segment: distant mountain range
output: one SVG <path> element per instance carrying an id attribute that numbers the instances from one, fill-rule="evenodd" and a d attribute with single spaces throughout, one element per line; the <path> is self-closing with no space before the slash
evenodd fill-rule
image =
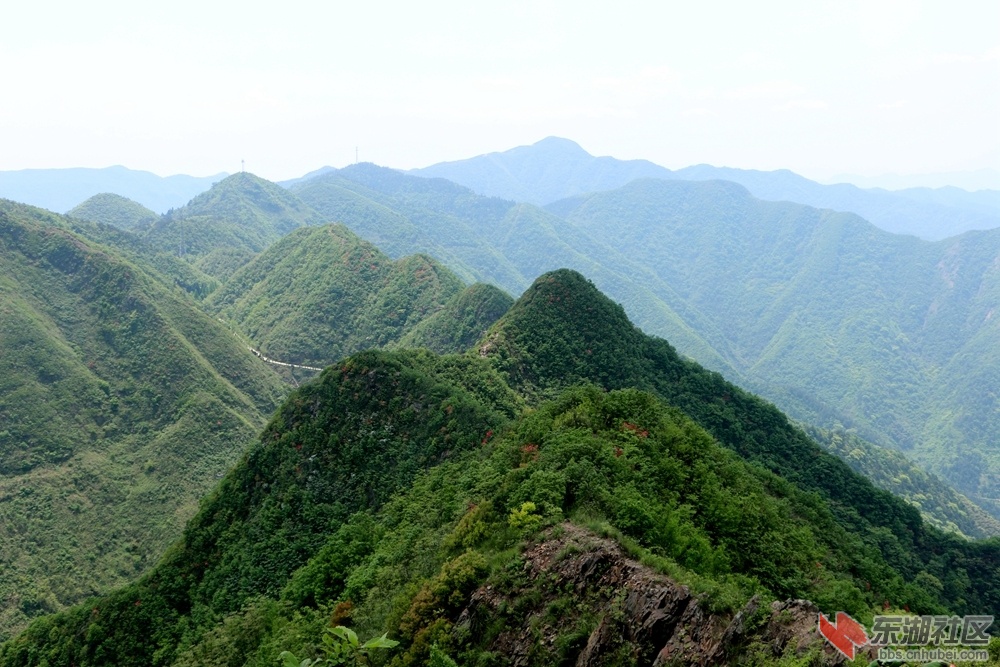
<path id="1" fill-rule="evenodd" d="M 543 206 L 576 195 L 615 189 L 641 177 L 671 180 L 729 180 L 743 185 L 756 197 L 772 201 L 787 201 L 856 214 L 885 230 L 935 241 L 970 230 L 991 229 L 1000 226 L 1000 189 L 972 192 L 953 187 L 908 187 L 899 190 L 867 189 L 846 183 L 823 185 L 786 170 L 768 172 L 699 165 L 673 171 L 645 160 L 626 160 L 592 156 L 571 140 L 551 136 L 529 146 L 411 170 L 411 174 L 449 179 L 480 194 Z M 119 166 L 102 169 L 69 169 L 0 171 L 0 197 L 65 213 L 93 195 L 111 193 L 126 197 L 159 214 L 180 207 L 227 175 L 204 177 L 177 176 L 163 177 Z M 278 184 L 287 189 L 337 170 L 326 166 Z"/>
<path id="2" fill-rule="evenodd" d="M 756 197 L 770 201 L 787 201 L 856 214 L 885 230 L 935 240 L 975 229 L 990 229 L 1000 226 L 1000 192 L 972 193 L 949 187 L 943 192 L 923 190 L 899 192 L 862 189 L 850 184 L 822 185 L 787 170 L 768 172 L 699 165 L 673 171 L 643 160 L 623 161 L 608 157 L 594 157 L 570 140 L 551 137 L 531 145 L 454 162 L 442 163 L 408 172 L 419 176 L 444 178 L 466 186 L 480 194 L 543 205 L 575 195 L 618 188 L 637 178 L 655 178 L 667 180 L 726 180 L 742 184 Z"/>
<path id="3" fill-rule="evenodd" d="M 0 171 L 0 197 L 44 208 L 55 212 L 64 213 L 96 194 L 111 193 L 126 197 L 158 213 L 164 213 L 170 209 L 182 206 L 194 197 L 225 177 L 226 173 L 203 177 L 180 175 L 161 177 L 149 172 L 132 170 L 122 166 L 115 166 L 100 169 L 82 168 L 58 169 L 33 169 L 14 171 Z"/>
<path id="4" fill-rule="evenodd" d="M 890 190 L 955 187 L 971 192 L 983 190 L 1000 190 L 1000 170 L 987 168 L 975 170 L 911 175 L 888 174 L 877 176 L 864 176 L 853 174 L 841 174 L 826 180 L 831 183 L 848 182 L 863 188 L 882 188 Z"/>

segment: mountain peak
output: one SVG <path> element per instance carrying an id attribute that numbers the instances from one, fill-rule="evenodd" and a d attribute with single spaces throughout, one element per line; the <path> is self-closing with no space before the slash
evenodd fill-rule
<path id="1" fill-rule="evenodd" d="M 558 153 L 564 156 L 575 156 L 591 158 L 594 157 L 590 154 L 577 143 L 569 139 L 555 136 L 549 136 L 529 146 L 516 148 L 506 152 L 529 149 L 542 150 L 553 154 Z"/>
<path id="2" fill-rule="evenodd" d="M 578 272 L 568 269 L 561 269 L 541 275 L 493 327 L 479 346 L 480 356 L 494 357 L 515 384 L 543 391 L 558 377 L 559 384 L 571 384 L 586 378 L 602 377 L 611 386 L 621 386 L 625 378 L 639 376 L 637 364 L 645 336 L 630 323 L 623 308 L 600 292 L 593 283 Z"/>
<path id="3" fill-rule="evenodd" d="M 321 222 L 318 215 L 291 193 L 277 184 L 247 172 L 240 172 L 229 176 L 215 184 L 207 191 L 195 197 L 184 207 L 172 213 L 174 218 L 187 218 L 197 216 L 206 216 L 222 218 L 239 223 L 266 218 L 282 223 L 285 233 L 303 224 L 317 224 Z"/>
<path id="4" fill-rule="evenodd" d="M 155 212 L 129 198 L 113 193 L 100 193 L 90 197 L 69 211 L 67 215 L 71 217 L 90 222 L 109 224 L 128 231 L 132 231 L 155 222 L 158 216 Z"/>
<path id="5" fill-rule="evenodd" d="M 530 145 L 454 162 L 440 163 L 410 172 L 418 176 L 444 178 L 460 184 L 480 194 L 539 205 L 543 205 L 580 194 L 617 188 L 637 178 L 670 178 L 671 171 L 644 160 L 621 161 L 610 157 L 594 157 L 575 142 L 565 138 L 550 136 Z"/>

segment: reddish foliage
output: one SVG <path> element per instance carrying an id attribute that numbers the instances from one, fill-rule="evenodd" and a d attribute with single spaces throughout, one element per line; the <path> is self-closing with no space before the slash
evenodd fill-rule
<path id="1" fill-rule="evenodd" d="M 642 429 L 636 425 L 628 422 L 623 422 L 623 428 L 631 431 L 641 438 L 646 438 L 649 434 L 648 430 Z"/>
<path id="2" fill-rule="evenodd" d="M 349 600 L 338 604 L 337 604 L 332 613 L 330 623 L 331 626 L 335 627 L 339 625 L 344 625 L 351 620 L 354 606 L 352 602 Z"/>
<path id="3" fill-rule="evenodd" d="M 522 455 L 522 465 L 526 464 L 529 461 L 537 461 L 539 448 L 537 444 L 531 443 L 527 443 L 520 448 Z"/>

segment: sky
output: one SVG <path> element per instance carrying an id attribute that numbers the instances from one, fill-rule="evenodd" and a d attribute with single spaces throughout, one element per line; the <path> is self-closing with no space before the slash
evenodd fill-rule
<path id="1" fill-rule="evenodd" d="M 594 155 L 647 159 L 672 169 L 700 163 L 755 169 L 787 168 L 818 180 L 837 174 L 918 174 L 1000 167 L 1000 2 L 903 0 L 631 2 L 544 1 L 463 2 L 295 1 L 56 2 L 35 0 L 6 4 L 0 51 L 0 170 L 123 165 L 164 175 L 182 173 L 200 176 L 246 169 L 273 181 L 296 177 L 324 165 L 344 166 L 358 159 L 398 168 L 411 168 L 529 144 L 550 135 L 571 138 Z"/>

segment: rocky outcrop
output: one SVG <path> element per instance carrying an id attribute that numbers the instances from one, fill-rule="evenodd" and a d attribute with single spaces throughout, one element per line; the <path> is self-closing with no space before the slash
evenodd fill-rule
<path id="1" fill-rule="evenodd" d="M 771 657 L 812 652 L 819 664 L 839 665 L 841 656 L 823 642 L 817 632 L 817 607 L 806 600 L 793 600 L 765 605 L 755 596 L 736 615 L 712 614 L 691 590 L 630 557 L 617 542 L 566 522 L 552 530 L 523 554 L 523 569 L 504 584 L 484 586 L 475 591 L 456 623 L 456 631 L 487 640 L 489 649 L 515 667 L 534 665 L 572 665 L 586 667 L 627 664 L 642 666 L 741 664 L 753 652 Z"/>

